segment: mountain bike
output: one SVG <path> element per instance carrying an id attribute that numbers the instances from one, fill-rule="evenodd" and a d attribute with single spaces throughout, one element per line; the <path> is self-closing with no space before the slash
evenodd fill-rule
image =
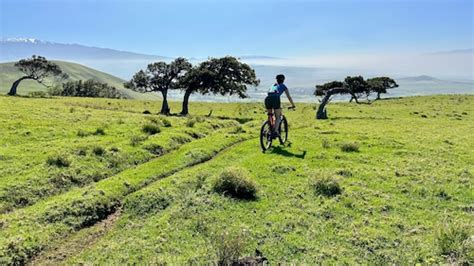
<path id="1" fill-rule="evenodd" d="M 288 138 L 288 122 L 285 116 L 282 113 L 279 125 L 275 125 L 276 119 L 273 113 L 268 114 L 268 118 L 262 125 L 260 133 L 260 142 L 263 153 L 264 152 L 269 149 L 272 145 L 273 140 L 277 138 L 279 139 L 280 145 L 284 145 Z M 278 126 L 278 131 L 273 130 L 275 126 Z M 294 107 L 288 107 L 289 110 L 294 110 Z"/>

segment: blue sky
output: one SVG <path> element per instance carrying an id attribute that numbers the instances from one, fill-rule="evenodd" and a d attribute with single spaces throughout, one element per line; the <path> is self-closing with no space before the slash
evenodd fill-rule
<path id="1" fill-rule="evenodd" d="M 411 53 L 426 53 L 459 49 L 471 49 L 473 45 L 473 1 L 450 0 L 358 1 L 341 0 L 327 1 L 279 1 L 247 0 L 233 1 L 229 0 L 211 1 L 131 1 L 29 0 L 1 0 L 1 38 L 26 37 L 64 43 L 73 43 L 160 55 L 195 57 L 230 55 L 263 55 L 279 57 L 302 57 L 328 54 Z"/>

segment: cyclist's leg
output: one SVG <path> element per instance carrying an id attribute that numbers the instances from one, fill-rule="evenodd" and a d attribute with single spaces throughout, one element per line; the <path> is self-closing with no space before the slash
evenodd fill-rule
<path id="1" fill-rule="evenodd" d="M 273 130 L 277 133 L 278 133 L 279 127 L 281 120 L 282 109 L 275 109 L 274 111 L 276 119 L 275 126 L 274 125 L 275 130 Z"/>
<path id="2" fill-rule="evenodd" d="M 274 122 L 273 118 L 274 114 L 274 113 L 272 108 L 268 108 L 267 110 L 268 120 L 270 124 L 270 126 L 273 126 Z"/>

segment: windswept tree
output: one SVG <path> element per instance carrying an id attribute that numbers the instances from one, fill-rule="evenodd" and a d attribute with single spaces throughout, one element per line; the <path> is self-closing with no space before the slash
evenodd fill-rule
<path id="1" fill-rule="evenodd" d="M 255 71 L 247 64 L 240 62 L 237 58 L 229 56 L 219 58 L 212 58 L 199 64 L 191 69 L 182 80 L 181 86 L 185 91 L 181 114 L 186 115 L 189 113 L 188 107 L 189 101 L 189 97 L 194 93 L 221 95 L 237 95 L 241 98 L 246 98 L 247 86 L 259 86 L 259 81 L 256 77 Z"/>
<path id="2" fill-rule="evenodd" d="M 394 79 L 387 77 L 376 77 L 367 80 L 370 92 L 373 92 L 377 94 L 376 100 L 380 100 L 380 94 L 385 93 L 387 93 L 387 90 L 395 88 L 399 86 L 395 81 Z"/>
<path id="3" fill-rule="evenodd" d="M 367 83 L 362 76 L 353 76 L 355 77 L 348 76 L 344 81 L 344 86 L 348 91 L 348 92 L 351 96 L 351 100 L 349 101 L 355 100 L 356 103 L 360 103 L 358 99 L 363 96 L 366 96 L 368 100 L 368 98 L 370 91 Z"/>
<path id="4" fill-rule="evenodd" d="M 344 82 L 336 81 L 329 82 L 321 85 L 316 85 L 316 89 L 314 95 L 322 98 L 316 114 L 316 119 L 328 119 L 327 115 L 326 106 L 335 95 L 350 95 L 357 103 L 361 103 L 357 100 L 364 95 L 369 99 L 370 92 L 378 92 L 377 98 L 379 98 L 381 93 L 386 93 L 387 89 L 393 88 L 398 86 L 393 79 L 386 77 L 379 77 L 370 79 L 366 81 L 362 76 L 355 76 L 353 77 L 349 76 L 345 78 Z"/>
<path id="5" fill-rule="evenodd" d="M 316 116 L 317 119 L 328 119 L 327 115 L 326 106 L 335 95 L 349 95 L 353 98 L 358 102 L 358 96 L 369 93 L 369 87 L 367 83 L 362 76 L 357 76 L 353 77 L 347 76 L 344 82 L 336 81 L 329 82 L 325 84 L 320 85 L 316 85 L 316 89 L 314 95 L 323 97 L 317 111 Z"/>
<path id="6" fill-rule="evenodd" d="M 49 77 L 53 77 L 57 79 L 65 79 L 69 76 L 62 71 L 60 67 L 56 64 L 47 60 L 45 57 L 33 55 L 32 58 L 22 59 L 13 66 L 17 67 L 22 73 L 23 71 L 24 75 L 13 83 L 8 95 L 17 95 L 17 88 L 21 81 L 28 79 L 34 80 L 43 85 L 47 87 L 49 86 L 45 84 L 45 79 Z"/>
<path id="7" fill-rule="evenodd" d="M 167 99 L 168 90 L 173 89 L 177 89 L 180 87 L 181 81 L 185 75 L 193 66 L 184 58 L 178 58 L 170 63 L 162 62 L 156 62 L 148 65 L 146 70 L 141 70 L 136 73 L 130 81 L 124 84 L 125 87 L 142 93 L 149 92 L 160 92 L 163 98 L 162 107 L 160 113 L 166 115 L 170 114 L 170 110 Z"/>

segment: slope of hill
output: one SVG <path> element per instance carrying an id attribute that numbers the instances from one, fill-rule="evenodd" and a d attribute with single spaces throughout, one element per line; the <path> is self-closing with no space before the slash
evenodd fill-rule
<path id="1" fill-rule="evenodd" d="M 93 79 L 100 82 L 108 84 L 115 87 L 129 98 L 138 99 L 158 99 L 158 95 L 146 94 L 146 95 L 126 89 L 124 88 L 123 84 L 125 81 L 117 77 L 79 64 L 61 61 L 52 61 L 60 66 L 63 71 L 69 75 L 69 80 L 82 80 Z M 7 63 L 0 63 L 0 94 L 4 94 L 8 92 L 12 83 L 17 79 L 21 77 L 23 73 L 15 67 L 13 62 Z M 32 80 L 24 80 L 19 84 L 18 93 L 21 95 L 25 95 L 33 91 L 45 91 L 46 87 Z"/>
<path id="2" fill-rule="evenodd" d="M 295 112 L 285 112 L 289 121 L 289 145 L 278 145 L 263 154 L 260 150 L 258 136 L 261 123 L 266 117 L 264 108 L 258 103 L 241 104 L 191 103 L 192 117 L 145 115 L 144 110 L 157 112 L 161 103 L 127 100 L 76 98 L 41 99 L 0 96 L 0 137 L 0 265 L 13 265 L 108 264 L 216 264 L 231 252 L 233 260 L 255 255 L 256 249 L 273 264 L 468 264 L 473 261 L 472 244 L 472 224 L 474 172 L 474 140 L 471 136 L 474 119 L 474 96 L 451 95 L 392 99 L 368 105 L 337 103 L 328 106 L 329 120 L 314 120 L 314 104 L 300 104 Z M 256 190 L 256 197 L 239 199 L 230 184 L 238 185 L 240 195 Z M 229 176 L 227 193 L 216 189 L 217 181 Z M 179 103 L 171 102 L 171 109 L 179 109 Z"/>

